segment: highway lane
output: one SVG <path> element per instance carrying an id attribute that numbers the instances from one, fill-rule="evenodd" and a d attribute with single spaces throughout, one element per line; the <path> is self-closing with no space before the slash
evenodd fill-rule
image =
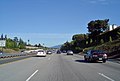
<path id="1" fill-rule="evenodd" d="M 120 64 L 115 63 L 111 62 L 103 63 L 100 62 L 96 63 L 88 63 L 84 61 L 82 56 L 77 55 L 73 55 L 59 54 L 51 54 L 53 55 L 49 55 L 46 57 L 33 57 L 22 60 L 17 61 L 1 65 L 0 66 L 0 81 L 119 81 L 120 79 Z"/>

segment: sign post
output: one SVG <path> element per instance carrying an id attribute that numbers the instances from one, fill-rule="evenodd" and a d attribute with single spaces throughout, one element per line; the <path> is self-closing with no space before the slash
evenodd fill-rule
<path id="1" fill-rule="evenodd" d="M 3 51 L 3 47 L 7 46 L 6 45 L 6 40 L 0 40 L 0 47 L 2 47 L 2 53 Z"/>

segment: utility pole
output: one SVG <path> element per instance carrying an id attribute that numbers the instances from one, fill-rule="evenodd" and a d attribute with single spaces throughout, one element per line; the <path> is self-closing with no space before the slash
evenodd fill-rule
<path id="1" fill-rule="evenodd" d="M 28 46 L 30 41 L 28 38 Z"/>

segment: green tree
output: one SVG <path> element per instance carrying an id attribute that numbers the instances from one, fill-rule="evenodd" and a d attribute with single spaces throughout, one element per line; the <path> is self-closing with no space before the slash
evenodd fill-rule
<path id="1" fill-rule="evenodd" d="M 5 41 L 7 39 L 7 35 L 5 35 Z"/>
<path id="2" fill-rule="evenodd" d="M 20 49 L 24 49 L 26 45 L 26 44 L 20 37 L 19 42 L 19 47 Z"/>
<path id="3" fill-rule="evenodd" d="M 16 37 L 15 36 L 13 40 L 16 42 L 18 42 L 18 38 Z"/>
<path id="4" fill-rule="evenodd" d="M 108 27 L 108 25 L 109 19 L 104 19 L 106 20 L 99 20 L 91 21 L 88 23 L 88 27 L 86 28 L 88 28 L 88 32 L 90 32 L 89 37 L 89 39 L 92 39 L 92 43 L 94 43 L 94 44 L 99 42 L 100 38 L 99 40 L 96 36 L 100 35 L 100 33 L 103 33 Z"/>
<path id="5" fill-rule="evenodd" d="M 61 46 L 61 50 L 64 51 L 62 50 L 66 50 L 66 51 L 71 49 L 71 45 L 68 41 L 66 42 Z"/>
<path id="6" fill-rule="evenodd" d="M 94 35 L 96 35 L 94 36 L 98 35 L 104 31 L 108 28 L 108 25 L 109 19 L 104 19 L 106 20 L 99 20 L 91 21 L 88 23 L 88 27 L 86 28 L 88 28 L 88 32 L 89 32 Z"/>
<path id="7" fill-rule="evenodd" d="M 79 41 L 85 40 L 87 37 L 85 34 L 75 34 L 77 35 L 73 35 L 72 40 Z"/>
<path id="8" fill-rule="evenodd" d="M 9 48 L 14 48 L 15 47 L 15 43 L 12 39 L 8 38 L 6 41 L 6 47 Z"/>
<path id="9" fill-rule="evenodd" d="M 14 40 L 14 47 L 17 48 L 18 48 L 18 44 L 19 42 L 17 37 L 14 37 L 13 42 Z"/>

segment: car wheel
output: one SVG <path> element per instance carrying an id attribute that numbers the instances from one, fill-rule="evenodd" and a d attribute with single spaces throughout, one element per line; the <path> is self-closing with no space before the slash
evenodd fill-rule
<path id="1" fill-rule="evenodd" d="M 89 58 L 89 62 L 92 62 L 92 60 L 90 56 Z"/>
<path id="2" fill-rule="evenodd" d="M 85 61 L 87 61 L 87 58 L 84 58 Z"/>
<path id="3" fill-rule="evenodd" d="M 103 60 L 103 63 L 107 62 L 105 61 L 107 60 Z"/>
<path id="4" fill-rule="evenodd" d="M 84 60 L 87 61 L 86 55 L 85 57 L 84 55 Z"/>

